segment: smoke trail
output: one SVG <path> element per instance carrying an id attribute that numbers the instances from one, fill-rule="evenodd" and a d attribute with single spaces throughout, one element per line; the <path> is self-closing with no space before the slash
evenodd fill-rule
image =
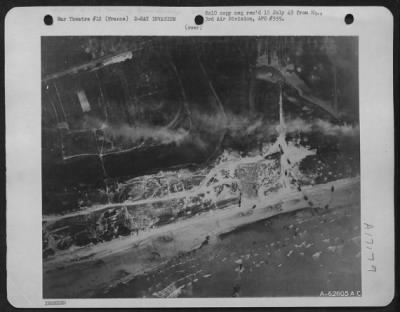
<path id="1" fill-rule="evenodd" d="M 152 140 L 160 144 L 167 144 L 174 143 L 178 145 L 182 144 L 188 137 L 189 134 L 188 131 L 181 128 L 174 130 L 151 126 L 144 124 L 132 126 L 124 124 L 119 126 L 107 127 L 103 130 L 106 136 L 115 140 L 120 140 L 125 143 L 136 143 L 145 140 Z"/>
<path id="2" fill-rule="evenodd" d="M 240 138 L 245 136 L 263 134 L 275 132 L 275 125 L 265 121 L 262 115 L 243 114 L 239 115 L 228 112 L 226 112 L 224 116 L 221 114 L 215 114 L 193 113 L 192 116 L 196 122 L 196 123 L 199 128 L 211 133 L 215 133 L 224 129 L 234 138 Z"/>
<path id="3" fill-rule="evenodd" d="M 331 135 L 351 136 L 351 137 L 355 136 L 359 136 L 359 127 L 357 124 L 356 126 L 344 124 L 345 125 L 333 124 L 324 120 L 318 119 L 312 122 L 308 122 L 302 119 L 297 118 L 297 119 L 288 120 L 286 124 L 287 130 L 290 133 L 295 132 L 299 132 L 308 133 L 313 131 L 322 132 L 323 134 L 333 136 Z"/>

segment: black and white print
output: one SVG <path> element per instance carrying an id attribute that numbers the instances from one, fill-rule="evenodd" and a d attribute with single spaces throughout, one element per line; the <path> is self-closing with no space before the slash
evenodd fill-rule
<path id="1" fill-rule="evenodd" d="M 122 36 L 100 37 L 45 37 L 41 38 L 42 100 L 42 208 L 43 298 L 175 298 L 242 297 L 320 297 L 335 293 L 361 297 L 360 158 L 358 57 L 358 38 L 337 36 L 205 37 L 144 37 Z"/>

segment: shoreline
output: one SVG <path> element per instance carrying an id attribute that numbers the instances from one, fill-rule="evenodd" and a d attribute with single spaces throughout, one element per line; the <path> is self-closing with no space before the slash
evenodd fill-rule
<path id="1" fill-rule="evenodd" d="M 234 230 L 242 226 L 275 216 L 279 214 L 306 208 L 307 205 L 299 193 L 294 191 L 283 194 L 277 194 L 268 200 L 249 200 L 243 203 L 243 207 L 230 207 L 205 213 L 195 217 L 170 224 L 142 233 L 138 236 L 129 236 L 102 244 L 76 249 L 43 262 L 43 292 L 45 298 L 86 298 L 103 291 L 112 288 L 121 283 L 125 283 L 144 272 L 154 271 L 164 263 L 183 253 L 188 252 L 199 247 L 207 235 L 211 236 L 209 243 L 213 244 L 220 235 Z M 336 190 L 330 209 L 359 200 L 359 191 L 354 193 L 353 189 L 359 187 L 360 177 L 356 177 L 308 187 L 304 187 L 304 191 L 312 198 L 316 207 L 324 207 L 331 192 L 331 186 L 334 185 Z M 159 240 L 167 235 L 173 239 L 169 242 L 163 242 Z M 253 204 L 259 205 L 253 212 L 248 213 Z M 353 194 L 352 198 L 349 194 Z"/>

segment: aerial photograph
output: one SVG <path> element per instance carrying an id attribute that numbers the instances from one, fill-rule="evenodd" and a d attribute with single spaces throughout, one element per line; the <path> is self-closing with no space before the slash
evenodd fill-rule
<path id="1" fill-rule="evenodd" d="M 172 37 L 150 36 L 46 36 L 41 38 L 41 122 L 43 298 L 173 298 L 286 297 L 361 296 L 360 159 L 358 37 L 290 36 Z"/>

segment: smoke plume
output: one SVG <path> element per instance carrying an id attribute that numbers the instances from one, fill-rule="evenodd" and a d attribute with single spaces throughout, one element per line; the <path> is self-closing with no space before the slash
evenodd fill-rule
<path id="1" fill-rule="evenodd" d="M 352 136 L 359 136 L 359 127 L 357 124 L 356 126 L 344 124 L 342 125 L 337 124 L 333 124 L 327 121 L 319 119 L 311 122 L 308 122 L 302 119 L 293 119 L 286 122 L 286 128 L 289 133 L 295 132 L 299 132 L 308 133 L 314 131 L 318 131 L 324 133 L 322 134 L 333 136 L 331 135 Z"/>
<path id="2" fill-rule="evenodd" d="M 181 128 L 175 130 L 158 127 L 151 126 L 143 124 L 139 125 L 131 126 L 124 124 L 125 125 L 118 126 L 108 127 L 104 129 L 105 135 L 119 141 L 120 140 L 126 143 L 136 143 L 145 140 L 152 140 L 160 144 L 167 144 L 174 143 L 180 145 L 189 135 L 188 131 Z"/>

